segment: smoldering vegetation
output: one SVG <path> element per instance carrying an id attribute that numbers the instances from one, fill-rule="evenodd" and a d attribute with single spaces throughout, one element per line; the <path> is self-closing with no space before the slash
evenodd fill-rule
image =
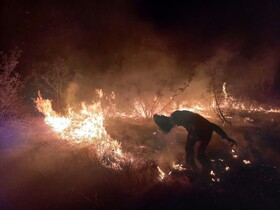
<path id="1" fill-rule="evenodd" d="M 208 150 L 215 176 L 207 174 L 204 178 L 190 171 L 185 164 L 184 146 L 187 133 L 183 128 L 174 129 L 167 135 L 156 133 L 157 129 L 151 118 L 152 114 L 162 111 L 166 104 L 185 100 L 187 104 L 193 106 L 199 104 L 209 108 L 213 99 L 213 91 L 222 98 L 222 88 L 224 81 L 228 82 L 228 97 L 234 97 L 240 103 L 252 104 L 257 107 L 263 104 L 268 107 L 277 107 L 277 98 L 271 96 L 267 99 L 254 97 L 249 90 L 241 95 L 237 94 L 246 88 L 229 82 L 227 78 L 227 67 L 235 55 L 223 50 L 219 51 L 207 60 L 196 65 L 190 71 L 177 63 L 175 57 L 168 57 L 166 53 L 151 50 L 129 56 L 119 65 L 113 65 L 111 71 L 92 74 L 84 70 L 74 71 L 69 61 L 60 59 L 42 64 L 38 62 L 34 67 L 34 74 L 31 81 L 26 83 L 26 88 L 16 96 L 30 89 L 35 99 L 37 90 L 41 89 L 43 95 L 53 100 L 55 110 L 63 114 L 68 104 L 75 109 L 80 107 L 81 102 L 101 101 L 105 116 L 105 128 L 110 135 L 122 144 L 123 151 L 131 153 L 135 157 L 135 162 L 124 164 L 119 172 L 109 169 L 99 163 L 91 146 L 61 140 L 46 126 L 42 115 L 36 111 L 32 100 L 28 96 L 16 103 L 24 104 L 24 111 L 13 113 L 7 112 L 1 123 L 1 198 L 1 204 L 4 209 L 28 209 L 33 208 L 54 209 L 69 208 L 102 209 L 161 208 L 165 209 L 186 207 L 201 208 L 208 206 L 216 208 L 226 204 L 229 209 L 244 208 L 261 208 L 268 206 L 276 210 L 279 206 L 279 134 L 279 113 L 249 112 L 245 110 L 223 110 L 232 122 L 232 126 L 227 125 L 224 130 L 238 142 L 237 158 L 234 158 L 227 144 L 214 135 Z M 114 116 L 118 111 L 127 114 L 136 113 L 135 118 Z M 221 125 L 213 109 L 210 120 Z M 255 88 L 259 91 L 263 83 L 256 79 Z M 173 164 L 183 164 L 184 170 L 174 169 Z M 9 106 L 10 110 L 18 106 L 14 103 Z M 167 112 L 180 108 L 174 105 Z M 104 97 L 99 97 L 101 89 Z M 161 177 L 160 169 L 165 175 Z M 259 202 L 253 202 L 257 197 Z M 244 161 L 251 161 L 245 165 Z M 155 96 L 158 101 L 155 105 Z"/>
<path id="2" fill-rule="evenodd" d="M 280 165 L 279 150 L 279 113 L 230 109 L 237 103 L 251 107 L 262 107 L 266 110 L 279 109 L 279 14 L 277 1 L 273 2 L 258 1 L 254 5 L 250 2 L 236 2 L 225 8 L 225 2 L 218 6 L 205 2 L 205 6 L 200 6 L 201 1 L 191 3 L 169 2 L 137 0 L 133 1 L 93 1 L 86 1 L 57 3 L 51 1 L 47 4 L 35 1 L 30 4 L 14 1 L 6 1 L 1 12 L 1 46 L 0 99 L 0 209 L 218 209 L 279 209 L 279 169 Z M 135 162 L 124 164 L 121 171 L 110 170 L 98 162 L 92 146 L 59 139 L 44 122 L 42 114 L 37 111 L 32 100 L 38 96 L 38 89 L 45 98 L 52 99 L 54 110 L 63 115 L 68 105 L 77 110 L 82 102 L 90 103 L 100 101 L 104 112 L 106 130 L 111 136 L 122 144 L 123 151 L 130 153 L 135 157 Z M 160 134 L 150 117 L 155 113 L 169 114 L 180 107 L 180 103 L 184 101 L 183 107 L 203 106 L 210 109 L 210 114 L 204 113 L 209 120 L 223 126 L 211 106 L 215 93 L 218 102 L 226 98 L 222 87 L 225 82 L 229 100 L 227 107 L 222 109 L 226 119 L 232 122 L 232 126 L 225 124 L 225 131 L 239 143 L 234 155 L 227 144 L 214 135 L 207 152 L 212 164 L 213 173 L 202 177 L 188 170 L 184 162 L 185 156 L 184 148 L 187 132 L 181 128 L 174 129 L 167 135 Z M 174 169 L 173 164 L 178 164 L 187 170 Z M 16 45 L 23 51 L 11 50 Z M 166 174 L 163 179 L 158 167 Z"/>
<path id="3" fill-rule="evenodd" d="M 277 98 L 262 99 L 255 97 L 248 91 L 238 95 L 246 87 L 235 85 L 227 80 L 227 67 L 234 57 L 233 53 L 222 50 L 206 61 L 195 65 L 192 70 L 187 70 L 176 62 L 174 57 L 169 58 L 165 53 L 151 51 L 128 57 L 117 71 L 114 66 L 113 71 L 97 73 L 90 75 L 82 71 L 73 71 L 68 60 L 60 59 L 43 65 L 39 63 L 34 66 L 35 75 L 31 83 L 26 83 L 28 88 L 32 88 L 33 98 L 37 95 L 37 89 L 41 89 L 43 95 L 53 100 L 55 110 L 64 114 L 67 104 L 78 109 L 81 102 L 101 101 L 105 113 L 105 128 L 111 136 L 122 144 L 123 151 L 131 153 L 135 158 L 134 162 L 123 165 L 120 171 L 110 170 L 99 163 L 91 146 L 60 140 L 43 121 L 43 116 L 36 111 L 32 100 L 27 97 L 19 102 L 24 105 L 24 111 L 6 114 L 2 121 L 0 133 L 1 145 L 1 206 L 5 209 L 28 209 L 32 208 L 55 209 L 67 208 L 102 209 L 119 209 L 144 208 L 151 209 L 160 208 L 164 209 L 177 208 L 221 208 L 226 204 L 228 209 L 245 208 L 262 208 L 268 206 L 273 210 L 279 207 L 279 129 L 279 113 L 249 112 L 245 110 L 222 109 L 233 125 L 226 125 L 225 131 L 238 142 L 237 154 L 238 158 L 234 158 L 227 144 L 214 135 L 207 152 L 212 162 L 212 167 L 215 177 L 212 173 L 202 177 L 190 171 L 185 164 L 185 155 L 184 148 L 187 132 L 181 128 L 174 129 L 167 135 L 156 133 L 157 129 L 151 118 L 152 114 L 162 110 L 167 103 L 185 100 L 187 104 L 193 106 L 199 104 L 209 108 L 213 99 L 213 89 L 219 97 L 224 94 L 221 89 L 224 82 L 228 82 L 228 97 L 234 97 L 239 103 L 251 104 L 257 107 L 264 104 L 268 107 L 277 107 Z M 120 117 L 112 115 L 118 111 L 124 111 L 127 115 L 136 112 L 136 118 Z M 221 125 L 222 123 L 212 110 L 210 120 Z M 174 169 L 173 164 L 181 164 L 186 170 Z M 256 79 L 255 87 L 258 91 L 263 83 Z M 104 96 L 100 98 L 95 89 L 102 90 Z M 56 73 L 66 74 L 66 77 L 55 78 Z M 162 179 L 158 167 L 166 174 Z M 135 101 L 140 103 L 140 110 L 136 108 Z M 156 96 L 160 102 L 153 106 Z M 53 89 L 48 83 L 58 85 Z M 250 165 L 243 162 L 250 161 Z M 14 103 L 12 107 L 18 107 Z"/>
<path id="4" fill-rule="evenodd" d="M 238 141 L 238 158 L 233 158 L 229 146 L 218 137 L 214 135 L 208 149 L 207 153 L 212 162 L 212 166 L 215 176 L 209 174 L 205 177 L 192 174 L 189 170 L 179 171 L 172 168 L 172 164 L 184 164 L 184 148 L 186 133 L 182 128 L 173 129 L 169 135 L 153 134 L 157 129 L 150 120 L 110 120 L 107 124 L 106 129 L 111 136 L 121 142 L 124 152 L 129 152 L 133 154 L 137 161 L 123 166 L 122 171 L 116 171 L 104 167 L 98 162 L 90 145 L 78 144 L 58 139 L 43 122 L 42 118 L 32 118 L 27 122 L 10 122 L 1 127 L 1 209 L 28 209 L 32 208 L 53 209 L 67 208 L 72 209 L 80 208 L 87 209 L 144 209 L 142 208 L 153 209 L 157 208 L 166 209 L 174 208 L 183 209 L 187 207 L 198 208 L 225 208 L 229 209 L 252 208 L 261 209 L 268 206 L 272 209 L 277 209 L 279 205 L 280 176 L 279 171 L 279 125 L 276 123 L 280 117 L 274 114 L 268 115 L 262 114 L 255 117 L 253 123 L 235 122 L 234 126 L 225 128 L 228 133 Z M 165 173 L 165 177 L 162 181 L 159 177 L 158 165 Z M 246 165 L 242 160 L 249 160 L 252 164 Z M 225 166 L 230 168 L 227 172 Z M 270 121 L 273 116 L 274 121 Z"/>

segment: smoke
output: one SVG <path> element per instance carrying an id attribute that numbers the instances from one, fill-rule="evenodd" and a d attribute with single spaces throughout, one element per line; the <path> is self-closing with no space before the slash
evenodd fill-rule
<path id="1" fill-rule="evenodd" d="M 76 69 L 83 79 L 71 81 L 80 85 L 79 94 L 88 93 L 93 88 L 105 87 L 109 89 L 131 89 L 152 90 L 165 83 L 169 89 L 175 89 L 193 76 L 193 81 L 198 80 L 198 84 L 192 84 L 193 96 L 198 97 L 204 92 L 209 82 L 209 72 L 214 70 L 218 72 L 220 77 L 216 80 L 221 83 L 226 81 L 232 93 L 245 97 L 249 96 L 262 101 L 268 101 L 277 97 L 279 89 L 277 78 L 279 78 L 279 56 L 277 44 L 279 29 L 275 23 L 279 14 L 277 10 L 279 4 L 275 2 L 268 4 L 264 0 L 254 4 L 237 2 L 230 5 L 225 3 L 215 4 L 207 2 L 200 2 L 185 3 L 176 1 L 172 2 L 165 2 L 140 0 L 129 2 L 124 0 L 116 2 L 102 1 L 83 1 L 79 4 L 66 2 L 64 5 L 53 2 L 46 4 L 39 4 L 35 1 L 30 7 L 20 2 L 15 5 L 11 2 L 5 2 L 5 8 L 1 22 L 3 27 L 3 35 L 1 39 L 1 48 L 5 49 L 17 44 L 24 52 L 20 65 L 20 71 L 25 75 L 30 75 L 31 65 L 41 62 L 52 62 L 54 57 L 62 57 L 67 60 L 70 68 Z M 20 29 L 21 33 L 15 33 L 14 28 Z M 15 19 L 23 20 L 19 22 L 12 21 Z M 82 96 L 83 101 L 89 97 Z M 201 81 L 205 74 L 205 82 Z"/>
<path id="2" fill-rule="evenodd" d="M 66 104 L 72 105 L 76 103 L 77 99 L 76 99 L 79 92 L 79 85 L 75 82 L 70 82 L 68 85 L 67 90 L 66 88 L 65 100 Z"/>
<path id="3" fill-rule="evenodd" d="M 52 1 L 44 2 L 32 0 L 28 3 L 13 0 L 4 2 L 1 11 L 0 24 L 1 28 L 0 49 L 5 51 L 17 46 L 24 51 L 17 70 L 22 77 L 29 77 L 33 66 L 44 62 L 50 65 L 58 58 L 64 58 L 67 68 L 76 71 L 62 88 L 63 100 L 72 107 L 80 109 L 80 103 L 100 100 L 105 107 L 110 102 L 116 105 L 118 111 L 132 113 L 135 109 L 135 100 L 148 111 L 158 112 L 153 106 L 156 97 L 163 106 L 178 93 L 173 101 L 208 106 L 213 99 L 212 88 L 222 89 L 222 84 L 226 82 L 229 95 L 241 100 L 259 103 L 280 104 L 279 38 L 280 33 L 279 20 L 279 1 L 237 1 L 233 2 L 225 1 L 217 3 L 202 1 L 159 1 L 155 0 L 113 1 Z M 83 199 L 91 206 L 103 208 L 105 203 L 114 203 L 129 199 L 126 192 L 130 192 L 134 200 L 136 192 L 149 191 L 152 178 L 148 169 L 144 167 L 140 175 L 136 172 L 115 174 L 98 164 L 90 148 L 85 148 L 71 145 L 54 137 L 41 119 L 31 118 L 22 130 L 18 125 L 12 126 L 4 125 L 0 130 L 1 157 L 0 166 L 6 170 L 0 174 L 3 185 L 1 198 L 7 206 L 53 205 L 58 206 L 66 203 L 70 206 L 81 205 Z M 148 165 L 150 160 L 155 161 L 165 173 L 169 173 L 172 163 L 185 163 L 185 147 L 187 132 L 183 127 L 174 128 L 167 136 L 161 133 L 153 134 L 157 129 L 148 112 L 148 118 L 140 120 L 105 118 L 106 132 L 122 144 L 123 151 L 131 153 Z M 279 117 L 275 113 L 242 113 L 233 116 L 233 126 L 223 128 L 238 144 L 238 160 L 241 164 L 243 158 L 257 165 L 263 163 L 280 167 L 279 156 Z M 218 159 L 223 158 L 226 164 L 233 162 L 227 143 L 214 134 L 207 151 L 210 158 Z M 28 79 L 24 95 L 29 104 L 39 90 L 30 84 Z M 96 93 L 97 88 L 103 90 L 104 96 L 100 99 Z M 263 181 L 263 177 L 257 177 L 259 183 Z M 178 108 L 171 103 L 173 111 Z M 241 191 L 229 189 L 233 193 Z M 105 113 L 114 113 L 113 109 Z M 44 73 L 47 69 L 39 69 Z M 159 172 L 155 169 L 155 176 Z"/>
<path id="4" fill-rule="evenodd" d="M 74 106 L 82 101 L 90 102 L 97 99 L 95 88 L 101 88 L 108 97 L 113 91 L 115 95 L 114 103 L 122 109 L 132 111 L 134 104 L 134 100 L 143 101 L 151 108 L 155 97 L 161 97 L 162 104 L 166 104 L 173 95 L 189 81 L 189 85 L 184 92 L 176 97 L 175 101 L 199 102 L 207 105 L 211 104 L 212 96 L 210 92 L 213 72 L 216 87 L 221 89 L 223 82 L 227 82 L 228 93 L 236 97 L 269 103 L 274 99 L 279 99 L 279 50 L 277 46 L 279 29 L 275 23 L 280 14 L 276 10 L 278 3 L 266 4 L 262 2 L 252 6 L 245 2 L 243 6 L 239 3 L 235 3 L 229 7 L 223 3 L 219 6 L 211 3 L 190 3 L 147 1 L 140 0 L 130 3 L 126 1 L 110 2 L 106 1 L 98 2 L 85 1 L 78 5 L 74 3 L 60 4 L 53 2 L 43 5 L 35 2 L 31 7 L 18 2 L 15 10 L 12 2 L 6 2 L 1 21 L 3 28 L 3 35 L 1 39 L 1 49 L 9 48 L 13 45 L 18 45 L 24 52 L 20 65 L 20 73 L 24 75 L 30 75 L 31 65 L 42 62 L 51 62 L 57 57 L 63 57 L 66 61 L 69 68 L 76 70 L 76 76 L 63 88 L 65 104 Z M 28 100 L 37 93 L 37 88 L 27 88 L 26 93 Z M 21 29 L 20 33 L 15 33 L 14 29 Z M 12 21 L 15 19 L 24 20 L 19 22 Z"/>

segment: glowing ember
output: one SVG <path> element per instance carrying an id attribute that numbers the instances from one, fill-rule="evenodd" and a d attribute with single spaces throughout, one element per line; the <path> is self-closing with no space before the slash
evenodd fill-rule
<path id="1" fill-rule="evenodd" d="M 247 165 L 252 163 L 251 162 L 250 160 L 249 160 L 243 160 L 243 163 Z"/>
<path id="2" fill-rule="evenodd" d="M 226 82 L 224 82 L 223 85 L 222 89 L 225 100 L 226 102 L 228 99 L 228 95 L 226 89 Z"/>
<path id="3" fill-rule="evenodd" d="M 45 118 L 45 123 L 50 126 L 54 133 L 61 139 L 71 141 L 77 143 L 91 144 L 94 146 L 96 155 L 99 161 L 105 166 L 114 169 L 121 169 L 121 164 L 123 164 L 127 161 L 132 161 L 132 159 L 122 153 L 122 151 L 120 143 L 110 137 L 107 133 L 104 127 L 103 122 L 103 114 L 100 103 L 94 103 L 87 106 L 84 104 L 82 104 L 82 109 L 76 112 L 72 108 L 68 107 L 66 114 L 64 116 L 55 112 L 52 108 L 51 100 L 43 99 L 39 91 L 38 95 L 38 99 L 34 100 L 36 107 L 40 112 L 44 114 Z"/>
<path id="4" fill-rule="evenodd" d="M 220 182 L 220 178 L 218 177 L 216 177 L 216 175 L 212 169 L 210 172 L 211 177 L 212 176 L 211 180 L 214 182 Z"/>
<path id="5" fill-rule="evenodd" d="M 163 181 L 163 180 L 165 177 L 165 173 L 161 170 L 159 166 L 157 166 L 158 172 L 159 170 L 159 175 L 158 179 L 159 181 Z"/>
<path id="6" fill-rule="evenodd" d="M 236 150 L 232 149 L 231 151 L 232 153 L 232 157 L 236 159 L 237 157 L 238 159 L 238 155 L 236 154 Z"/>
<path id="7" fill-rule="evenodd" d="M 175 164 L 173 161 L 172 168 L 174 168 L 176 170 L 182 171 L 187 169 L 185 168 L 184 168 L 182 164 Z"/>
<path id="8" fill-rule="evenodd" d="M 103 98 L 103 94 L 104 96 L 103 91 L 102 89 L 96 89 L 96 94 L 97 94 L 99 98 Z"/>

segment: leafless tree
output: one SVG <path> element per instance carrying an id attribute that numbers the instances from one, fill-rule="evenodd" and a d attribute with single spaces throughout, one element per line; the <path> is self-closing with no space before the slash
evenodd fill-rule
<path id="1" fill-rule="evenodd" d="M 231 125 L 231 121 L 229 121 L 227 116 L 225 113 L 225 111 L 223 111 L 220 105 L 220 101 L 222 100 L 222 95 L 223 95 L 220 90 L 221 90 L 222 85 L 217 85 L 218 82 L 216 81 L 218 80 L 217 77 L 218 77 L 217 74 L 216 69 L 212 70 L 211 73 L 210 92 L 212 92 L 214 99 L 214 108 L 213 106 L 214 111 L 216 114 L 220 119 L 223 123 L 223 124 L 227 124 Z"/>
<path id="2" fill-rule="evenodd" d="M 36 86 L 40 89 L 44 87 L 44 91 L 49 92 L 55 97 L 57 104 L 57 108 L 62 108 L 63 103 L 62 102 L 63 91 L 65 90 L 67 84 L 72 77 L 73 73 L 73 72 L 69 67 L 64 59 L 60 58 L 58 58 L 52 62 L 46 62 L 38 64 L 35 67 L 34 65 L 33 74 Z"/>
<path id="3" fill-rule="evenodd" d="M 2 119 L 9 114 L 14 113 L 16 108 L 16 104 L 22 98 L 18 95 L 24 86 L 24 82 L 21 79 L 20 74 L 15 71 L 16 67 L 18 64 L 18 60 L 21 56 L 21 52 L 18 48 L 14 48 L 16 49 L 11 50 L 6 54 L 2 53 L 1 57 L 0 70 L 0 118 Z"/>

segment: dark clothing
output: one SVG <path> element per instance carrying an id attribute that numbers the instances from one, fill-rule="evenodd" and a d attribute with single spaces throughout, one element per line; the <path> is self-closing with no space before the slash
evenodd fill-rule
<path id="1" fill-rule="evenodd" d="M 228 137 L 226 133 L 217 125 L 208 121 L 208 120 L 198 114 L 188 111 L 176 111 L 171 114 L 171 122 L 175 125 L 181 126 L 185 127 L 188 132 L 187 142 L 185 147 L 186 155 L 186 162 L 190 165 L 194 166 L 195 164 L 194 158 L 197 158 L 203 166 L 203 168 L 210 163 L 205 154 L 206 149 L 211 139 L 213 131 L 219 134 L 222 138 L 227 139 Z M 199 142 L 197 149 L 197 151 L 194 151 L 195 142 Z"/>
<path id="2" fill-rule="evenodd" d="M 213 131 L 220 135 L 222 138 L 235 143 L 235 141 L 229 138 L 222 128 L 215 124 L 210 122 L 206 119 L 198 114 L 188 111 L 175 111 L 169 117 L 162 115 L 154 115 L 154 119 L 156 123 L 163 131 L 168 132 L 176 125 L 179 126 L 183 126 L 188 132 L 187 140 L 185 148 L 186 154 L 186 161 L 189 165 L 194 166 L 200 165 L 199 167 L 204 169 L 209 167 L 210 162 L 205 154 L 206 149 L 211 139 Z M 196 147 L 196 143 L 198 143 Z M 193 149 L 196 148 L 196 150 Z"/>
<path id="3" fill-rule="evenodd" d="M 167 127 L 166 131 L 169 131 L 174 125 L 183 126 L 188 131 L 188 135 L 186 144 L 185 148 L 186 154 L 186 162 L 191 166 L 195 166 L 201 170 L 207 171 L 210 170 L 210 166 L 211 164 L 205 153 L 207 147 L 212 137 L 213 131 L 220 135 L 224 139 L 228 139 L 227 134 L 217 125 L 208 121 L 208 120 L 198 114 L 188 111 L 176 111 L 172 113 L 170 119 L 169 117 L 170 122 L 168 123 L 167 117 L 164 116 L 165 123 L 165 128 Z M 156 121 L 164 120 L 162 119 Z"/>
<path id="4" fill-rule="evenodd" d="M 229 138 L 226 134 L 220 127 L 215 124 L 210 122 L 206 119 L 198 114 L 188 111 L 176 111 L 171 114 L 171 122 L 175 125 L 181 126 L 185 127 L 188 132 L 188 133 L 193 135 L 197 138 L 202 140 L 203 139 L 211 137 L 210 133 L 212 134 L 213 131 L 217 132 L 222 138 Z"/>

